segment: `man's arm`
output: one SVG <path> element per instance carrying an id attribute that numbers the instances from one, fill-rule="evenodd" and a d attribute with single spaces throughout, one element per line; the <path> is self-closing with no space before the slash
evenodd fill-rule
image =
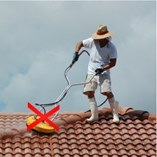
<path id="1" fill-rule="evenodd" d="M 83 45 L 82 41 L 76 44 L 75 52 L 80 52 L 78 51 L 82 48 L 80 47 L 83 47 Z"/>
<path id="2" fill-rule="evenodd" d="M 74 64 L 79 58 L 79 54 L 78 53 L 81 48 L 83 45 L 83 44 L 84 43 L 80 42 L 76 44 L 75 53 L 74 52 L 72 63 Z"/>
<path id="3" fill-rule="evenodd" d="M 113 67 L 116 65 L 116 60 L 118 59 L 114 58 L 116 59 L 110 59 L 110 63 L 103 67 L 103 69 L 104 71 Z"/>

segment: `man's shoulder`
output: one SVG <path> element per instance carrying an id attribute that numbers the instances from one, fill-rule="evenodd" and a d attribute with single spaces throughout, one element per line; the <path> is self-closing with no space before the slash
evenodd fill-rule
<path id="1" fill-rule="evenodd" d="M 82 42 L 84 46 L 84 47 L 91 48 L 93 44 L 93 39 L 92 38 L 88 38 L 82 41 Z"/>
<path id="2" fill-rule="evenodd" d="M 110 41 L 109 44 L 110 44 L 110 48 L 116 49 L 116 47 L 114 43 Z"/>

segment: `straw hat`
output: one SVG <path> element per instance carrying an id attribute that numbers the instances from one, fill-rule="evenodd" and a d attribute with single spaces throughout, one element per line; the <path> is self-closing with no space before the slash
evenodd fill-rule
<path id="1" fill-rule="evenodd" d="M 108 31 L 107 26 L 103 25 L 99 25 L 97 32 L 92 35 L 92 38 L 95 39 L 101 39 L 114 35 L 114 32 Z"/>

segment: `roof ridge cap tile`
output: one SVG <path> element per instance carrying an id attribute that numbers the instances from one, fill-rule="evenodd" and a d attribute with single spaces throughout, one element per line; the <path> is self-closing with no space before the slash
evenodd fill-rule
<path id="1" fill-rule="evenodd" d="M 148 111 L 140 110 L 134 110 L 130 111 L 124 114 L 125 115 L 127 115 L 131 117 L 131 119 L 135 120 L 136 119 L 145 120 L 143 119 L 148 119 L 149 117 L 149 112 Z"/>
<path id="2" fill-rule="evenodd" d="M 156 120 L 156 116 L 157 116 L 155 113 L 149 113 L 149 118 L 147 119 L 151 121 Z"/>
<path id="3" fill-rule="evenodd" d="M 131 111 L 134 111 L 134 109 L 130 107 L 123 107 L 119 106 L 119 112 L 122 116 L 123 115 Z"/>

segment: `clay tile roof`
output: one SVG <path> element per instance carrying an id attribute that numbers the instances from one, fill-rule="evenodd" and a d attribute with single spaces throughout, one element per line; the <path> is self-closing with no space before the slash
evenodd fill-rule
<path id="1" fill-rule="evenodd" d="M 85 113 L 84 111 L 78 112 L 64 112 L 59 114 L 55 120 L 54 123 L 59 126 L 59 132 L 55 132 L 47 135 L 39 133 L 32 131 L 26 132 L 26 121 L 29 116 L 34 114 L 32 113 L 0 113 L 0 157 L 112 157 L 156 157 L 156 114 L 152 114 L 146 111 L 140 110 L 134 110 L 133 108 L 121 107 L 119 109 L 120 123 L 119 125 L 112 122 L 112 114 L 110 108 L 104 108 L 99 111 L 99 120 L 91 124 L 86 123 L 85 119 L 90 116 L 90 112 Z"/>

